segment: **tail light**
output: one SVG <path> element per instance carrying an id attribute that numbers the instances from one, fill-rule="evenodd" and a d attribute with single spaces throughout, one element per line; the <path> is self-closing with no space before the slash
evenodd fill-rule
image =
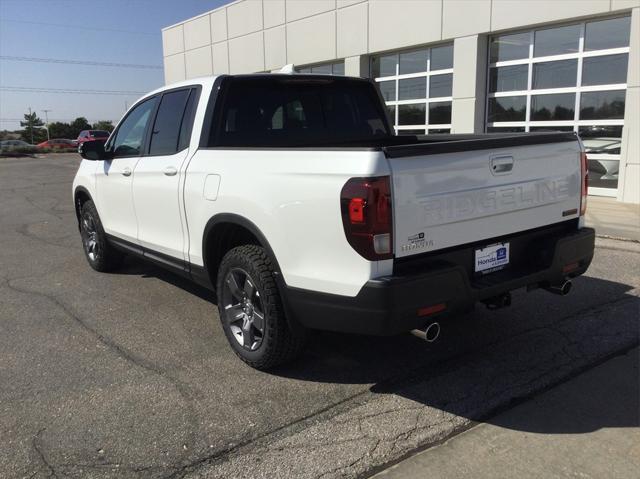
<path id="1" fill-rule="evenodd" d="M 363 257 L 372 261 L 393 258 L 392 219 L 390 181 L 388 176 L 368 178 L 351 178 L 343 187 L 341 193 L 341 210 L 344 230 L 349 244 Z"/>
<path id="2" fill-rule="evenodd" d="M 587 157 L 586 152 L 582 151 L 580 154 L 581 168 L 581 195 L 580 212 L 580 216 L 585 215 L 587 206 L 588 180 L 588 168 Z"/>

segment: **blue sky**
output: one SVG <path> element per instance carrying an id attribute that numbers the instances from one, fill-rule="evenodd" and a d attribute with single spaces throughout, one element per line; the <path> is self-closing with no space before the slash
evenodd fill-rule
<path id="1" fill-rule="evenodd" d="M 0 87 L 132 91 L 146 92 L 164 84 L 162 69 L 142 69 L 17 61 L 3 58 L 9 56 L 162 66 L 162 48 L 161 29 L 229 2 L 229 0 L 23 0 L 0 0 Z M 18 129 L 20 119 L 30 106 L 44 120 L 44 109 L 52 110 L 49 114 L 49 121 L 68 121 L 84 115 L 91 122 L 99 120 L 118 120 L 125 110 L 125 101 L 130 105 L 139 95 L 134 94 L 126 95 L 70 94 L 38 92 L 8 91 L 0 89 L 0 129 Z"/>

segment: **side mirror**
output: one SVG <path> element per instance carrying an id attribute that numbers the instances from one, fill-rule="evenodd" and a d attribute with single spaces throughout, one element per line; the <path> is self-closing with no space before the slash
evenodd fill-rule
<path id="1" fill-rule="evenodd" d="M 81 144 L 78 151 L 82 158 L 92 161 L 101 161 L 107 158 L 106 157 L 104 146 L 105 142 L 98 140 L 92 141 L 87 141 Z"/>

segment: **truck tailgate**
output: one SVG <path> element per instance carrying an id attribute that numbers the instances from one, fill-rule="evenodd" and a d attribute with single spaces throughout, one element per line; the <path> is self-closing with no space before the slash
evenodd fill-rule
<path id="1" fill-rule="evenodd" d="M 580 143 L 574 135 L 561 134 L 557 135 L 510 137 L 485 137 L 473 140 L 390 147 L 385 148 L 392 175 L 395 257 L 403 257 L 485 240 L 490 244 L 494 238 L 567 220 L 579 216 L 581 188 Z"/>

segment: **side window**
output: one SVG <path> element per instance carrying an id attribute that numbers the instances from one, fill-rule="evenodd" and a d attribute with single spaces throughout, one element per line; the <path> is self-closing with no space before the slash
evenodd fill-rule
<path id="1" fill-rule="evenodd" d="M 150 146 L 150 155 L 171 155 L 177 152 L 183 118 L 185 115 L 185 110 L 191 90 L 189 89 L 166 93 L 162 96 L 153 127 Z"/>
<path id="2" fill-rule="evenodd" d="M 113 151 L 114 157 L 137 156 L 141 154 L 147 124 L 156 102 L 156 98 L 154 97 L 145 101 L 134 108 L 120 125 L 112 145 L 109 148 Z"/>
<path id="3" fill-rule="evenodd" d="M 180 130 L 178 149 L 180 151 L 189 146 L 192 131 L 196 108 L 198 104 L 199 94 L 199 89 L 192 89 L 185 110 Z"/>

